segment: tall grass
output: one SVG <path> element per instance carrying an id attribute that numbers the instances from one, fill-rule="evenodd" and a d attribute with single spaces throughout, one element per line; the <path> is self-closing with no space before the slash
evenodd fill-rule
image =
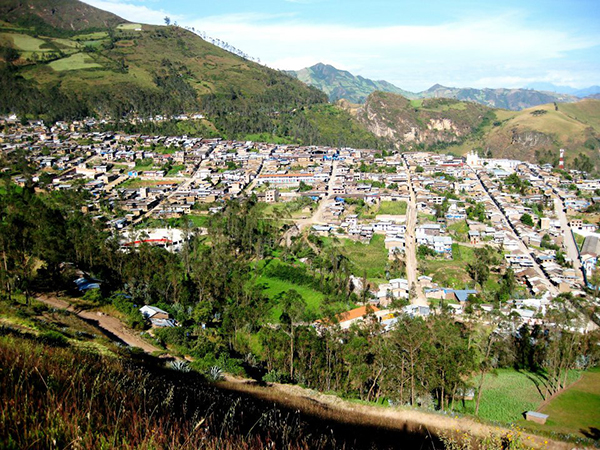
<path id="1" fill-rule="evenodd" d="M 224 390 L 203 380 L 197 373 L 172 370 L 164 367 L 155 358 L 138 356 L 138 361 L 131 354 L 116 357 L 81 351 L 52 340 L 41 342 L 38 336 L 0 327 L 0 449 L 51 449 L 56 448 L 101 449 L 251 449 L 278 448 L 301 449 L 368 448 L 395 448 L 394 441 L 403 440 L 410 447 L 423 445 L 422 437 L 399 430 L 393 431 L 328 422 L 321 417 L 303 415 L 296 409 L 277 407 L 273 402 L 236 392 Z"/>

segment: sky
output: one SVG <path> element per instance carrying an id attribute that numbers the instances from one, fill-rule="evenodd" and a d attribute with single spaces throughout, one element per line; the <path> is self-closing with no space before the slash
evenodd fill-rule
<path id="1" fill-rule="evenodd" d="M 225 41 L 270 67 L 287 70 L 296 70 L 322 62 L 367 78 L 388 81 L 405 90 L 422 91 L 437 83 L 447 86 L 480 88 L 521 87 L 538 82 L 581 88 L 600 84 L 600 0 L 321 0 L 84 0 L 85 2 L 134 22 L 164 24 L 165 15 L 181 26 L 193 27 L 211 37 Z"/>

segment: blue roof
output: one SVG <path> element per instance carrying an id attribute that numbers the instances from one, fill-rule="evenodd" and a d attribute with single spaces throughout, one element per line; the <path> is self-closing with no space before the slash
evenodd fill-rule
<path id="1" fill-rule="evenodd" d="M 468 296 L 473 294 L 474 295 L 478 294 L 476 290 L 451 290 L 447 292 L 451 292 L 454 293 L 458 301 L 462 302 L 466 302 L 468 300 Z"/>

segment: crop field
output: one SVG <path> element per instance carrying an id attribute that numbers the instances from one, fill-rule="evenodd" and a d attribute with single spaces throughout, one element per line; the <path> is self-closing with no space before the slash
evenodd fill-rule
<path id="1" fill-rule="evenodd" d="M 535 410 L 543 403 L 543 398 L 538 389 L 538 385 L 543 389 L 543 380 L 536 374 L 508 369 L 498 369 L 496 374 L 490 373 L 485 376 L 483 391 L 480 405 L 479 416 L 484 419 L 505 424 L 516 423 L 522 420 L 524 411 Z M 475 401 L 465 401 L 465 407 L 462 411 L 473 415 L 475 407 Z M 575 381 L 581 372 L 572 371 L 569 376 L 570 382 Z M 472 383 L 476 384 L 478 380 L 473 379 Z"/>
<path id="2" fill-rule="evenodd" d="M 15 46 L 20 50 L 32 52 L 42 51 L 45 50 L 43 46 L 47 46 L 47 44 L 44 40 L 33 37 L 25 34 L 11 33 L 2 33 L 2 37 L 5 37 L 11 39 Z"/>
<path id="3" fill-rule="evenodd" d="M 88 69 L 101 68 L 102 66 L 94 61 L 87 55 L 83 53 L 77 53 L 68 57 L 57 60 L 50 63 L 49 66 L 57 72 L 64 71 L 77 70 Z"/>
<path id="4" fill-rule="evenodd" d="M 550 415 L 545 425 L 538 425 L 526 421 L 527 427 L 537 431 L 542 430 L 563 434 L 572 434 L 587 438 L 599 439 L 598 430 L 600 426 L 600 368 L 595 368 L 583 373 L 581 380 L 559 395 L 542 408 L 540 412 Z"/>

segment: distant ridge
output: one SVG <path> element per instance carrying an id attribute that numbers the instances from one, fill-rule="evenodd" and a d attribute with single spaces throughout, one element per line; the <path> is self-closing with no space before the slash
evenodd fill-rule
<path id="1" fill-rule="evenodd" d="M 363 103 L 370 94 L 375 91 L 379 91 L 388 92 L 401 95 L 408 98 L 414 98 L 415 94 L 397 87 L 386 81 L 376 81 L 365 78 L 361 76 L 356 76 L 349 72 L 344 70 L 340 70 L 328 64 L 319 63 L 313 66 L 296 71 L 288 71 L 288 73 L 306 84 L 316 87 L 327 94 L 331 102 L 335 102 L 341 99 L 347 100 L 352 103 Z"/>
<path id="2" fill-rule="evenodd" d="M 371 93 L 378 91 L 398 94 L 410 99 L 439 98 L 447 98 L 475 102 L 489 107 L 513 110 L 520 110 L 539 105 L 556 102 L 574 102 L 580 99 L 577 96 L 563 93 L 525 89 L 481 89 L 448 87 L 437 84 L 422 92 L 414 93 L 400 88 L 386 81 L 374 81 L 360 76 L 356 76 L 347 71 L 337 69 L 330 65 L 320 63 L 313 66 L 296 71 L 287 72 L 305 83 L 321 90 L 327 94 L 331 102 L 343 99 L 353 103 L 363 104 Z"/>

